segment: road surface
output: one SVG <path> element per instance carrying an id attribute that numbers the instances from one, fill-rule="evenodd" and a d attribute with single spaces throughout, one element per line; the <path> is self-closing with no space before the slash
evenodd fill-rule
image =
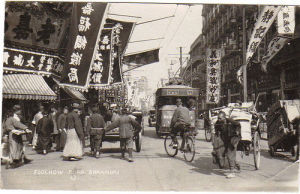
<path id="1" fill-rule="evenodd" d="M 237 177 L 233 179 L 226 179 L 225 175 L 229 170 L 220 170 L 217 166 L 212 163 L 211 153 L 212 149 L 212 145 L 204 140 L 204 132 L 200 131 L 196 138 L 196 155 L 194 161 L 190 163 L 185 162 L 181 152 L 175 158 L 171 158 L 166 155 L 163 145 L 163 139 L 157 137 L 155 133 L 155 128 L 151 128 L 146 125 L 145 131 L 145 135 L 143 136 L 142 149 L 140 153 L 134 153 L 135 163 L 130 163 L 120 158 L 119 142 L 113 143 L 104 142 L 103 153 L 99 159 L 86 156 L 80 161 L 63 161 L 61 157 L 62 152 L 52 152 L 46 155 L 39 155 L 32 151 L 30 147 L 26 147 L 27 156 L 33 160 L 32 164 L 25 165 L 16 169 L 5 169 L 5 166 L 1 166 L 1 173 L 2 177 L 1 184 L 2 188 L 7 189 L 29 189 L 74 190 L 137 191 L 278 191 L 298 191 L 298 163 L 293 162 L 289 157 L 282 155 L 272 158 L 268 154 L 266 141 L 261 141 L 262 149 L 261 166 L 259 170 L 255 170 L 252 155 L 241 158 L 241 154 L 238 152 L 238 160 L 241 166 L 241 172 L 237 173 Z M 89 147 L 84 150 L 89 153 Z"/>

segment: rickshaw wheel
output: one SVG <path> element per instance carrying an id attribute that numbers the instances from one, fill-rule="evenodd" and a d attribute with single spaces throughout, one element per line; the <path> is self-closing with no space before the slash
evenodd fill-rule
<path id="1" fill-rule="evenodd" d="M 172 157 L 176 156 L 178 152 L 178 148 L 173 148 L 173 143 L 172 139 L 170 135 L 166 135 L 164 142 L 164 144 L 165 150 L 168 155 Z"/>
<path id="2" fill-rule="evenodd" d="M 254 162 L 256 170 L 258 170 L 260 166 L 260 137 L 258 132 L 257 130 L 254 134 L 253 143 L 253 148 Z"/>
<path id="3" fill-rule="evenodd" d="M 211 130 L 210 129 L 206 127 L 205 130 L 205 138 L 207 142 L 211 142 L 212 138 Z"/>
<path id="4" fill-rule="evenodd" d="M 142 136 L 141 138 L 142 135 L 141 134 L 141 131 L 136 138 L 135 141 L 136 151 L 139 152 L 141 151 L 142 138 L 141 140 Z"/>

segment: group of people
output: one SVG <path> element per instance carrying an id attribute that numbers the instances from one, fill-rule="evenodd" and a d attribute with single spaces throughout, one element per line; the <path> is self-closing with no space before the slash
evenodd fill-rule
<path id="1" fill-rule="evenodd" d="M 213 140 L 213 147 L 214 149 L 212 153 L 214 159 L 218 161 L 220 168 L 224 168 L 226 156 L 229 164 L 230 172 L 227 176 L 227 178 L 234 178 L 235 176 L 234 169 L 240 170 L 240 167 L 236 160 L 236 156 L 237 148 L 238 144 L 241 139 L 241 126 L 239 122 L 235 121 L 230 118 L 226 118 L 226 112 L 220 111 L 218 115 L 218 119 L 215 125 L 215 134 Z M 173 148 L 178 148 L 178 142 L 176 137 L 179 132 L 182 136 L 186 128 L 190 126 L 191 120 L 189 114 L 190 110 L 186 107 L 184 107 L 181 99 L 177 99 L 176 102 L 177 107 L 175 111 L 171 120 L 171 135 L 173 142 Z M 180 150 L 185 150 L 185 142 L 182 142 Z"/>
<path id="2" fill-rule="evenodd" d="M 7 146 L 6 153 L 8 155 L 7 168 L 15 168 L 33 161 L 25 156 L 25 148 L 22 136 L 26 135 L 28 137 L 29 143 L 36 152 L 45 155 L 50 152 L 54 141 L 56 145 L 55 150 L 64 152 L 62 154 L 64 160 L 68 160 L 75 161 L 83 158 L 85 143 L 85 137 L 88 136 L 90 140 L 91 155 L 99 159 L 102 145 L 103 134 L 115 128 L 119 128 L 120 135 L 122 158 L 125 158 L 126 149 L 128 149 L 129 156 L 128 161 L 133 162 L 132 150 L 133 152 L 133 136 L 141 130 L 141 125 L 129 113 L 128 109 L 124 108 L 119 112 L 116 108 L 108 118 L 107 114 L 103 115 L 103 111 L 100 110 L 98 104 L 91 105 L 89 108 L 89 114 L 82 119 L 82 108 L 78 103 L 74 103 L 69 107 L 64 107 L 61 114 L 53 107 L 48 108 L 48 110 L 42 105 L 39 106 L 39 110 L 34 116 L 32 123 L 34 127 L 30 131 L 29 127 L 21 122 L 22 114 L 20 105 L 13 106 L 11 113 L 4 120 L 2 137 Z"/>

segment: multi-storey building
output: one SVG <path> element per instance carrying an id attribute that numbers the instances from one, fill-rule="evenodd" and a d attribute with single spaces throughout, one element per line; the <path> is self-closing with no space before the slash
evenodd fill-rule
<path id="1" fill-rule="evenodd" d="M 202 32 L 190 47 L 190 60 L 182 75 L 186 84 L 199 88 L 203 90 L 200 97 L 202 101 L 201 109 L 206 108 L 205 101 L 206 64 L 205 59 L 206 48 L 214 48 L 222 50 L 221 68 L 221 99 L 218 105 L 220 106 L 231 102 L 235 102 L 242 99 L 242 93 L 243 89 L 242 85 L 238 82 L 236 73 L 238 69 L 243 63 L 243 36 L 242 32 L 243 20 L 242 15 L 243 5 L 204 5 L 202 14 L 203 18 L 203 27 Z M 248 100 L 255 100 L 259 94 L 260 98 L 259 103 L 261 111 L 266 111 L 268 107 L 278 99 L 292 99 L 299 98 L 299 92 L 300 84 L 297 80 L 297 75 L 299 78 L 299 62 L 300 51 L 298 34 L 300 30 L 299 6 L 296 9 L 296 28 L 294 38 L 287 43 L 281 51 L 269 62 L 268 69 L 268 73 L 262 72 L 260 62 L 267 50 L 269 42 L 277 35 L 277 21 L 274 22 L 263 39 L 259 47 L 253 57 L 247 69 L 248 87 Z M 263 7 L 254 5 L 248 5 L 245 7 L 246 17 L 246 44 L 247 46 L 251 35 L 258 16 Z"/>

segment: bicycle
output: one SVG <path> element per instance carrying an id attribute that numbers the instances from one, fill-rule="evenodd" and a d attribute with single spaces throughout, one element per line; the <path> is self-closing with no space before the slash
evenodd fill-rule
<path id="1" fill-rule="evenodd" d="M 184 155 L 184 159 L 188 162 L 192 162 L 194 158 L 195 154 L 195 137 L 194 130 L 193 130 L 187 126 L 185 126 L 183 132 L 182 138 L 180 139 L 185 140 L 185 143 L 182 150 L 181 150 L 178 148 L 182 146 L 182 140 L 180 144 L 178 142 L 178 146 L 174 147 L 175 142 L 172 139 L 171 134 L 166 135 L 164 142 L 164 144 L 165 150 L 168 155 L 172 157 L 176 156 L 178 152 L 178 150 L 182 151 Z"/>

